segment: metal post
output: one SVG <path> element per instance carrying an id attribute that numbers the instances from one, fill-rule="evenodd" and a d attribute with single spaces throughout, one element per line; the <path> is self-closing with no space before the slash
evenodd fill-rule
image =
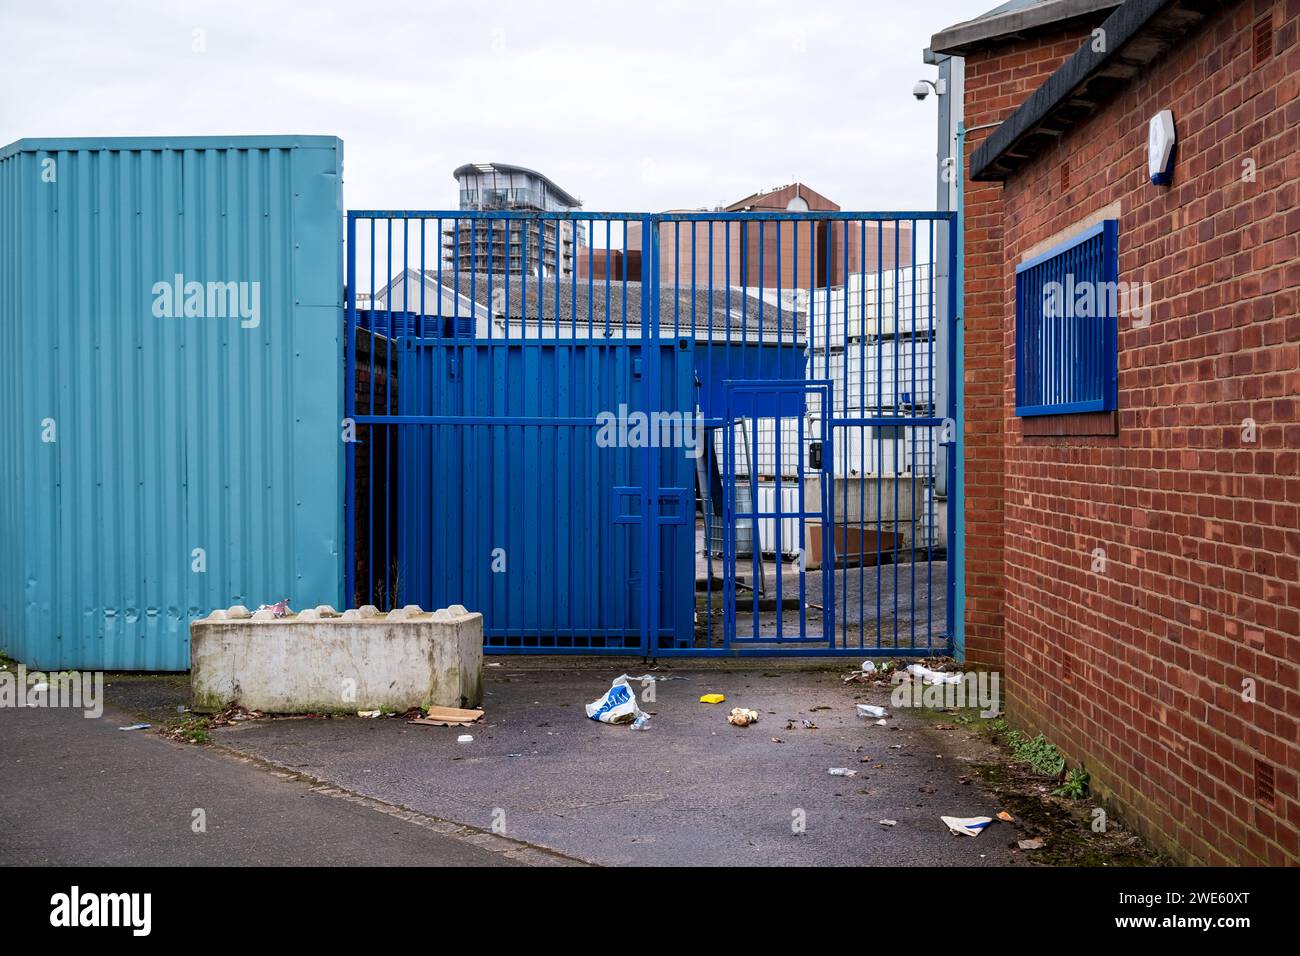
<path id="1" fill-rule="evenodd" d="M 750 518 L 751 540 L 751 551 L 756 557 L 756 561 L 759 573 L 757 580 L 754 584 L 757 594 L 760 598 L 766 596 L 766 576 L 762 558 L 760 533 L 756 514 L 759 510 L 757 497 L 751 484 Z M 743 441 L 747 470 L 756 485 L 756 465 L 752 454 L 747 429 L 741 428 L 741 434 Z"/>
<path id="2" fill-rule="evenodd" d="M 347 355 L 345 365 L 344 402 L 345 416 L 351 424 L 353 441 L 344 446 L 343 455 L 345 466 L 345 485 L 343 513 L 345 547 L 343 560 L 344 574 L 344 591 L 342 607 L 346 608 L 355 605 L 355 560 L 357 543 L 355 539 L 355 469 L 354 450 L 356 442 L 355 373 L 357 339 L 356 330 L 356 218 L 349 212 L 346 223 L 346 300 L 345 347 Z"/>
<path id="3" fill-rule="evenodd" d="M 643 450 L 644 460 L 642 499 L 642 595 L 643 653 L 653 654 L 657 644 L 660 613 L 660 524 L 659 517 L 660 457 L 654 442 L 648 442 Z M 641 284 L 642 309 L 641 348 L 644 371 L 642 394 L 643 411 L 648 415 L 659 407 L 662 351 L 659 339 L 659 222 L 652 217 L 642 220 L 643 249 Z M 624 247 L 626 251 L 626 224 L 624 230 Z"/>
<path id="4" fill-rule="evenodd" d="M 965 661 L 965 615 L 966 593 L 965 577 L 964 488 L 964 255 L 964 163 L 965 125 L 960 121 L 957 125 L 955 164 L 957 188 L 957 205 L 954 226 L 956 233 L 955 240 L 950 245 L 954 252 L 951 304 L 953 309 L 950 363 L 950 404 L 954 426 L 954 439 L 950 456 L 953 463 L 953 484 L 949 497 L 949 586 L 952 597 L 950 605 L 953 622 L 953 655 L 959 661 Z"/>

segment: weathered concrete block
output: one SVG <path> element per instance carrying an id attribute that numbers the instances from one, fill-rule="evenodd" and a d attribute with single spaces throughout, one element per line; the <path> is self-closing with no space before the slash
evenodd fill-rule
<path id="1" fill-rule="evenodd" d="M 191 624 L 191 680 L 194 711 L 213 712 L 232 704 L 272 713 L 347 713 L 379 709 L 401 712 L 417 706 L 476 707 L 482 703 L 483 617 L 459 605 L 429 613 L 412 604 L 384 616 L 372 607 L 338 613 L 325 605 L 280 619 L 239 608 L 218 611 Z"/>

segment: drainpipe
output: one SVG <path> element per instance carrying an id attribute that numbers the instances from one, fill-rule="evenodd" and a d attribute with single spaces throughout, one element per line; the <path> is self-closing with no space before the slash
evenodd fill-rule
<path id="1" fill-rule="evenodd" d="M 955 444 L 954 488 L 949 489 L 956 506 L 951 512 L 949 573 L 954 579 L 954 605 L 953 610 L 954 656 L 959 661 L 965 661 L 965 607 L 966 603 L 965 550 L 964 329 L 964 234 L 965 230 L 964 187 L 964 150 L 966 130 L 964 122 L 958 121 L 956 135 L 955 166 L 956 187 L 955 288 L 953 340 L 950 357 L 954 370 L 952 377 Z"/>

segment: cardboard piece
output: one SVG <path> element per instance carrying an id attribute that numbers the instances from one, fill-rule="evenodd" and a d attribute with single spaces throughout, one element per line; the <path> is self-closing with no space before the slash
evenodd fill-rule
<path id="1" fill-rule="evenodd" d="M 483 717 L 484 711 L 480 709 L 464 709 L 434 706 L 427 709 L 427 717 L 417 718 L 412 718 L 409 723 L 433 726 L 469 726 Z"/>

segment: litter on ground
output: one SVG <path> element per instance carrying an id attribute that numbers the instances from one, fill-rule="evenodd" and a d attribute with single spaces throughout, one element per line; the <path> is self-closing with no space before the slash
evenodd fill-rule
<path id="1" fill-rule="evenodd" d="M 469 726 L 483 717 L 484 711 L 480 709 L 465 709 L 433 706 L 427 709 L 426 716 L 413 718 L 408 723 L 435 726 Z"/>
<path id="2" fill-rule="evenodd" d="M 683 676 L 661 675 L 647 673 L 642 675 L 628 678 L 630 681 L 647 682 L 663 682 L 679 680 L 688 680 Z"/>
<path id="3" fill-rule="evenodd" d="M 897 821 L 890 819 L 884 819 L 879 821 L 879 825 L 887 827 L 892 827 L 897 825 Z"/>
<path id="4" fill-rule="evenodd" d="M 617 724 L 631 724 L 642 714 L 636 703 L 636 697 L 628 682 L 628 677 L 624 674 L 614 679 L 610 687 L 601 697 L 585 706 L 587 716 L 591 719 L 606 723 Z"/>
<path id="5" fill-rule="evenodd" d="M 884 718 L 889 716 L 885 708 L 879 706 L 859 703 L 856 706 L 857 715 L 861 717 Z"/>
<path id="6" fill-rule="evenodd" d="M 842 767 L 834 767 L 828 769 L 828 773 L 833 776 L 846 777 L 851 777 L 856 776 L 856 770 Z"/>
<path id="7" fill-rule="evenodd" d="M 949 816 L 941 816 L 941 820 L 949 828 L 952 833 L 974 837 L 979 835 L 993 820 L 989 817 L 979 817 L 961 818 Z"/>
<path id="8" fill-rule="evenodd" d="M 997 815 L 997 819 L 998 819 L 1004 822 L 1014 822 L 1014 818 L 1008 811 L 1000 811 Z"/>
<path id="9" fill-rule="evenodd" d="M 757 722 L 759 718 L 758 712 L 753 710 L 742 708 L 733 708 L 727 719 L 729 724 L 740 727 L 745 727 Z"/>
<path id="10" fill-rule="evenodd" d="M 1028 851 L 1040 849 L 1044 846 L 1045 842 L 1043 838 L 1038 837 L 1018 841 L 1017 845 L 1020 850 Z"/>
<path id="11" fill-rule="evenodd" d="M 119 731 L 133 731 L 147 729 L 151 728 L 151 724 L 147 723 L 138 723 L 130 725 L 119 727 Z"/>
<path id="12" fill-rule="evenodd" d="M 369 710 L 367 711 L 358 711 L 356 716 L 364 718 L 379 718 L 382 714 L 382 710 Z"/>
<path id="13" fill-rule="evenodd" d="M 960 684 L 963 678 L 962 673 L 945 673 L 931 670 L 919 664 L 910 664 L 905 670 L 914 677 L 920 678 L 924 684 Z"/>
<path id="14" fill-rule="evenodd" d="M 699 697 L 699 702 L 709 704 L 718 704 L 726 701 L 725 695 L 718 693 L 709 693 Z"/>
<path id="15" fill-rule="evenodd" d="M 464 744 L 468 743 L 473 742 L 474 739 L 472 735 L 468 734 L 463 734 L 458 736 L 457 741 L 458 744 Z"/>

